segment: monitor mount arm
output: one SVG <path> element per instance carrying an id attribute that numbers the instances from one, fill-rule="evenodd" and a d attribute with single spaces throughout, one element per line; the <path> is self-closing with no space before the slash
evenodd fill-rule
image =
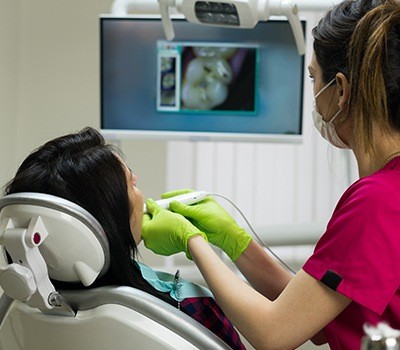
<path id="1" fill-rule="evenodd" d="M 176 11 L 176 13 L 184 15 L 187 21 L 198 24 L 236 28 L 254 28 L 258 22 L 267 20 L 272 16 L 285 16 L 288 20 L 291 26 L 295 39 L 298 51 L 301 56 L 305 53 L 305 46 L 304 35 L 298 13 L 298 8 L 294 1 L 290 0 L 232 0 L 210 1 L 188 0 L 158 0 L 156 8 L 153 1 L 145 0 L 115 0 L 112 6 L 112 13 L 121 15 L 126 14 L 129 9 L 136 13 L 157 13 L 161 15 L 162 22 L 166 38 L 171 41 L 174 37 L 174 31 L 170 15 L 170 9 Z"/>

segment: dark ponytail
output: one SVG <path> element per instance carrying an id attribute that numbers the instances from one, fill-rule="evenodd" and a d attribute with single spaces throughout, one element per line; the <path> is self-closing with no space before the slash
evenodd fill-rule
<path id="1" fill-rule="evenodd" d="M 362 141 L 361 145 L 367 152 L 372 142 L 372 121 L 376 122 L 379 127 L 385 131 L 393 127 L 400 131 L 400 39 L 399 31 L 400 27 L 400 4 L 395 0 L 388 0 L 367 13 L 359 22 L 355 29 L 350 45 L 349 53 L 350 87 L 351 102 L 349 111 L 352 116 L 355 130 L 359 132 L 358 138 Z"/>

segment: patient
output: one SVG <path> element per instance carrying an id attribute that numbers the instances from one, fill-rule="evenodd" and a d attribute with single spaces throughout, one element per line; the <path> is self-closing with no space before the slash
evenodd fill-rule
<path id="1" fill-rule="evenodd" d="M 167 290 L 173 283 L 163 283 L 158 280 L 154 284 L 154 279 L 158 278 L 151 269 L 137 262 L 138 251 L 137 246 L 141 240 L 141 233 L 143 210 L 143 195 L 137 187 L 137 178 L 129 169 L 116 149 L 111 145 L 106 144 L 101 134 L 92 128 L 85 128 L 79 132 L 60 137 L 48 142 L 29 155 L 20 166 L 15 177 L 6 185 L 5 195 L 20 192 L 36 192 L 49 194 L 64 198 L 81 206 L 93 215 L 102 226 L 108 237 L 110 249 L 110 266 L 108 272 L 96 281 L 91 287 L 107 285 L 128 285 L 149 293 L 180 309 L 208 328 L 234 349 L 245 349 L 238 334 L 212 297 L 206 292 L 183 298 L 179 296 L 179 289 Z M 59 289 L 86 287 L 62 283 L 52 280 L 55 287 Z"/>

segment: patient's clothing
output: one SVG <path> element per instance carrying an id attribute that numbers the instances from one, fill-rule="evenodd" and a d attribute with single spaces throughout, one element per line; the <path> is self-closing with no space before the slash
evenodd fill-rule
<path id="1" fill-rule="evenodd" d="M 389 162 L 384 168 L 355 182 L 342 196 L 328 224 L 326 231 L 317 244 L 314 253 L 304 265 L 303 270 L 329 287 L 352 300 L 348 307 L 335 319 L 326 326 L 324 331 L 331 349 L 360 349 L 360 340 L 364 334 L 363 323 L 376 324 L 383 321 L 389 324 L 392 328 L 400 329 L 400 167 L 400 156 Z"/>
<path id="2" fill-rule="evenodd" d="M 143 277 L 152 287 L 161 292 L 168 293 L 174 299 L 179 302 L 179 306 L 182 311 L 200 323 L 214 333 L 234 350 L 242 350 L 246 348 L 241 341 L 239 334 L 225 315 L 214 299 L 211 292 L 206 288 L 196 284 L 180 278 L 179 274 L 172 275 L 167 273 L 153 270 L 146 265 L 136 262 L 140 269 Z"/>
<path id="3" fill-rule="evenodd" d="M 214 333 L 233 349 L 241 350 L 246 348 L 241 341 L 239 334 L 225 315 L 214 299 L 209 297 L 202 297 L 200 298 L 196 297 L 194 298 L 187 298 L 181 302 L 181 310 L 196 320 Z"/>

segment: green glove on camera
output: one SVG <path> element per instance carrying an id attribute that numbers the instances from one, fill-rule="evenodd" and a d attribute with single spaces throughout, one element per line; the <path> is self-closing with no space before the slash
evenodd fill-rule
<path id="1" fill-rule="evenodd" d="M 192 236 L 201 235 L 208 242 L 206 235 L 202 232 L 183 216 L 161 208 L 154 200 L 148 199 L 146 202 L 147 209 L 149 214 L 143 215 L 142 236 L 145 246 L 157 254 L 169 256 L 181 252 L 185 252 L 187 257 L 191 259 L 190 253 L 188 249 L 188 241 Z"/>
<path id="2" fill-rule="evenodd" d="M 173 212 L 178 213 L 189 219 L 198 228 L 207 235 L 209 242 L 220 248 L 229 256 L 232 261 L 236 261 L 248 246 L 252 238 L 244 229 L 240 227 L 224 208 L 217 203 L 213 198 L 207 198 L 193 205 L 187 205 L 174 201 L 170 203 L 170 208 Z M 182 194 L 191 192 L 193 190 L 178 190 L 163 194 L 161 198 L 168 198 Z"/>

